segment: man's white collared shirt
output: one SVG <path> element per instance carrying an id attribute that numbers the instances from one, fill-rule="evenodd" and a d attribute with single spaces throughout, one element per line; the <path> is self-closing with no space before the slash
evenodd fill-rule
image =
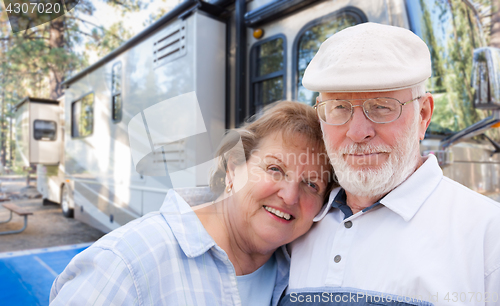
<path id="1" fill-rule="evenodd" d="M 354 303 L 352 297 L 347 305 L 500 305 L 500 204 L 467 188 L 448 178 L 444 177 L 435 157 L 431 155 L 417 171 L 398 187 L 381 199 L 379 204 L 344 219 L 344 213 L 338 208 L 332 207 L 332 203 L 341 189 L 332 191 L 328 204 L 317 217 L 311 230 L 290 245 L 292 255 L 289 286 L 287 292 L 288 303 L 283 302 L 279 305 L 292 305 L 296 302 L 313 302 L 304 305 L 318 305 L 314 301 L 327 302 L 329 298 L 357 295 L 366 297 Z M 313 300 L 312 294 L 320 294 L 321 299 Z M 403 302 L 402 304 L 388 303 L 393 301 Z M 383 295 L 386 299 L 380 300 Z"/>

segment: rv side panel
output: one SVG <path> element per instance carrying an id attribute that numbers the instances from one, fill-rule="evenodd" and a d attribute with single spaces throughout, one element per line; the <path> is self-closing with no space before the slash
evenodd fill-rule
<path id="1" fill-rule="evenodd" d="M 30 131 L 29 107 L 29 103 L 24 103 L 16 110 L 15 127 L 15 145 L 16 147 L 15 164 L 18 167 L 27 167 L 30 165 L 29 158 Z"/>
<path id="2" fill-rule="evenodd" d="M 60 109 L 58 104 L 52 104 L 29 102 L 30 114 L 30 162 L 34 164 L 53 165 L 57 165 L 60 161 L 62 137 L 60 130 Z"/>
<path id="3" fill-rule="evenodd" d="M 136 171 L 130 148 L 128 126 L 133 117 L 142 114 L 151 130 L 155 122 L 148 122 L 148 108 L 159 107 L 171 99 L 187 93 L 196 92 L 208 138 L 197 136 L 190 137 L 174 143 L 153 143 L 156 149 L 169 152 L 168 169 L 181 169 L 175 173 L 184 179 L 182 184 L 208 185 L 208 176 L 201 173 L 207 167 L 195 167 L 207 160 L 207 152 L 211 154 L 223 135 L 225 123 L 225 24 L 195 11 L 186 20 L 174 20 L 160 28 L 139 43 L 110 61 L 94 70 L 86 76 L 70 84 L 66 92 L 65 165 L 67 176 L 74 184 L 73 194 L 75 206 L 75 217 L 106 231 L 111 230 L 150 211 L 158 210 L 168 189 L 173 187 L 170 175 L 152 176 Z M 175 115 L 172 108 L 163 110 L 165 115 Z M 156 113 L 155 118 L 162 118 L 161 113 Z M 182 100 L 175 108 L 182 108 Z M 193 125 L 198 121 L 192 120 Z"/>

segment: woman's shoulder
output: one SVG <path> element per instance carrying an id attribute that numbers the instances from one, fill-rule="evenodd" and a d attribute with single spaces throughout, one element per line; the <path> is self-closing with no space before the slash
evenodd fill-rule
<path id="1" fill-rule="evenodd" d="M 171 245 L 167 242 L 175 242 L 172 231 L 160 208 L 160 211 L 151 212 L 116 229 L 107 234 L 93 244 L 90 248 L 102 249 L 107 250 L 111 250 L 118 254 L 125 255 L 129 254 L 130 246 L 133 246 L 134 252 L 142 251 L 141 248 L 153 247 L 157 244 Z M 172 198 L 169 192 L 162 205 L 162 208 L 167 207 L 176 206 L 177 203 L 172 202 Z"/>
<path id="2" fill-rule="evenodd" d="M 213 245 L 213 241 L 203 229 L 196 215 L 189 207 L 187 203 L 178 199 L 172 199 L 172 195 L 169 191 L 170 197 L 167 195 L 160 211 L 150 213 L 127 224 L 109 233 L 75 257 L 61 275 L 55 280 L 50 299 L 56 299 L 62 291 L 61 302 L 73 294 L 74 288 L 94 288 L 95 284 L 103 279 L 110 282 L 119 291 L 126 295 L 126 299 L 134 299 L 148 296 L 147 301 L 161 301 L 160 296 L 156 296 L 149 288 L 154 284 L 162 283 L 162 289 L 157 292 L 172 291 L 171 297 L 176 298 L 176 292 L 183 292 L 184 284 L 177 289 L 177 280 L 182 279 L 181 275 L 187 271 L 192 271 L 188 268 L 193 260 L 208 260 L 206 256 L 200 257 L 210 250 Z M 122 285 L 124 279 L 131 282 Z M 101 289 L 97 296 L 104 294 Z M 80 295 L 76 299 L 84 299 Z"/>
<path id="3" fill-rule="evenodd" d="M 142 217 L 132 221 L 121 227 L 107 234 L 93 244 L 90 248 L 95 248 L 111 250 L 125 258 L 136 253 L 153 249 L 160 244 L 165 246 L 163 247 L 175 246 L 176 242 L 168 223 L 160 212 L 152 212 Z"/>
<path id="4" fill-rule="evenodd" d="M 124 296 L 128 299 L 134 299 L 140 296 L 139 292 L 147 292 L 147 288 L 144 288 L 140 280 L 145 279 L 157 279 L 158 272 L 156 266 L 164 259 L 157 254 L 167 251 L 174 250 L 177 246 L 169 228 L 159 212 L 154 212 L 133 221 L 107 234 L 88 248 L 74 257 L 70 263 L 56 279 L 51 290 L 51 300 L 57 300 L 62 305 L 69 301 L 79 304 L 85 297 L 81 295 L 80 289 L 101 298 L 104 294 L 108 300 L 115 297 L 106 296 L 107 292 L 98 286 L 105 278 L 109 288 L 113 288 L 113 292 L 120 292 L 116 299 L 120 300 Z"/>
<path id="5" fill-rule="evenodd" d="M 168 218 L 165 218 L 164 214 L 174 214 L 181 210 L 185 203 L 178 203 L 175 192 L 169 191 L 166 196 L 159 211 L 151 212 L 120 227 L 107 234 L 92 245 L 92 247 L 109 248 L 114 248 L 120 245 L 132 243 L 134 245 L 143 241 L 150 243 L 154 241 L 156 237 L 163 236 L 167 236 L 156 240 L 160 241 L 164 241 L 164 239 L 170 237 L 172 232 L 168 222 Z"/>
<path id="6" fill-rule="evenodd" d="M 111 232 L 103 237 L 90 247 L 111 250 L 121 257 L 125 260 L 138 254 L 142 254 L 151 252 L 162 253 L 176 252 L 180 249 L 185 252 L 190 253 L 198 244 L 207 245 L 213 241 L 204 230 L 198 218 L 189 205 L 178 193 L 171 190 L 168 193 L 159 211 L 149 213 L 142 217 L 132 221 L 125 225 Z"/>

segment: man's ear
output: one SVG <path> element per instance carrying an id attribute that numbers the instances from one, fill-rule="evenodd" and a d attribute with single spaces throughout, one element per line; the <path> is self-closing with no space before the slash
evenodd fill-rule
<path id="1" fill-rule="evenodd" d="M 319 94 L 316 98 L 316 104 L 320 103 L 321 101 L 321 93 L 319 93 Z"/>
<path id="2" fill-rule="evenodd" d="M 421 99 L 420 110 L 419 133 L 419 140 L 423 140 L 425 136 L 425 133 L 431 121 L 432 116 L 434 108 L 434 102 L 433 97 L 431 93 L 426 93 Z"/>

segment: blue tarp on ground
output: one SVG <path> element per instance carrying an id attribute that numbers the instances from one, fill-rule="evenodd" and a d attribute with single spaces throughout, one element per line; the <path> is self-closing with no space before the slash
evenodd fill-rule
<path id="1" fill-rule="evenodd" d="M 25 251 L 4 253 L 0 253 L 0 305 L 28 306 L 33 305 L 48 305 L 50 290 L 53 282 L 57 275 L 61 273 L 73 257 L 91 244 L 88 243 L 75 245 Z"/>

